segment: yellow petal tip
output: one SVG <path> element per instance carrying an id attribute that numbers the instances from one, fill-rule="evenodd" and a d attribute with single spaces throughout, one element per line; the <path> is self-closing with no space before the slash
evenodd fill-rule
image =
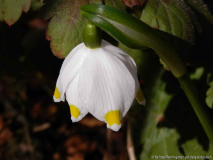
<path id="1" fill-rule="evenodd" d="M 143 94 L 142 90 L 139 88 L 136 94 L 136 100 L 142 105 L 146 105 L 146 101 Z"/>
<path id="2" fill-rule="evenodd" d="M 55 88 L 54 97 L 57 99 L 59 99 L 61 94 L 60 93 L 57 87 Z"/>
<path id="3" fill-rule="evenodd" d="M 111 110 L 113 111 L 109 111 L 106 115 L 105 113 L 105 117 L 104 117 L 108 125 L 111 126 L 114 124 L 120 125 L 120 111 L 118 110 Z"/>
<path id="4" fill-rule="evenodd" d="M 80 112 L 78 108 L 74 105 L 70 105 L 70 109 L 71 115 L 72 116 L 75 118 L 78 118 L 80 114 Z"/>

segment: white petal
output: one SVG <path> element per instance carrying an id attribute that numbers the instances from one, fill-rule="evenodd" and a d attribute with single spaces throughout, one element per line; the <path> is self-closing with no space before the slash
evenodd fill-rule
<path id="1" fill-rule="evenodd" d="M 88 113 L 87 109 L 83 106 L 83 104 L 80 99 L 80 95 L 78 93 L 79 76 L 79 75 L 78 73 L 75 78 L 70 84 L 66 92 L 66 100 L 67 100 L 70 107 L 71 117 L 72 121 L 75 122 L 79 121 Z"/>
<path id="2" fill-rule="evenodd" d="M 120 128 L 120 121 L 124 116 L 129 109 L 135 96 L 135 88 L 136 86 L 135 81 L 132 75 L 129 71 L 127 67 L 122 63 L 122 61 L 113 54 L 109 53 L 110 52 L 103 49 L 99 48 L 98 49 L 90 50 L 92 51 L 84 62 L 84 64 L 81 69 L 80 73 L 79 94 L 81 95 L 81 99 L 84 104 L 89 112 L 94 115 L 98 119 L 108 123 L 108 127 L 116 131 Z M 106 121 L 106 117 L 107 113 L 111 113 L 108 115 L 112 121 L 110 125 L 108 121 Z M 114 115 L 116 117 L 110 117 Z M 116 123 L 118 125 L 112 125 Z M 113 122 L 116 121 L 117 123 Z"/>
<path id="3" fill-rule="evenodd" d="M 77 52 L 81 49 L 85 47 L 84 43 L 81 43 L 75 47 L 67 56 L 64 60 L 63 64 L 62 65 L 61 69 L 62 71 L 64 67 L 65 68 L 70 61 L 70 60 L 76 52 Z"/>
<path id="4" fill-rule="evenodd" d="M 131 57 L 125 52 L 119 48 L 112 45 L 108 42 L 103 40 L 102 43 L 102 48 L 107 51 L 111 52 L 113 54 L 122 61 L 132 75 L 134 77 L 136 85 L 135 91 L 135 95 L 136 94 L 140 86 L 138 81 L 137 72 L 137 67 L 135 62 L 132 57 Z"/>
<path id="5" fill-rule="evenodd" d="M 65 93 L 67 88 L 68 88 L 69 83 L 70 83 L 74 80 L 80 69 L 89 50 L 90 49 L 86 48 L 84 44 L 80 44 L 72 51 L 70 53 L 66 58 L 64 61 L 62 66 L 60 72 L 56 85 L 56 89 L 53 98 L 55 102 L 63 101 L 65 100 L 64 93 Z"/>
<path id="6" fill-rule="evenodd" d="M 109 50 L 111 52 L 112 51 L 120 54 L 129 55 L 121 49 L 117 47 L 114 46 L 108 42 L 104 40 L 102 40 L 101 47 L 101 48 Z"/>
<path id="7" fill-rule="evenodd" d="M 102 46 L 104 50 L 107 50 L 114 54 L 114 55 L 122 61 L 134 78 L 136 86 L 135 91 L 135 96 L 139 104 L 143 105 L 144 106 L 146 105 L 146 101 L 142 92 L 140 88 L 140 85 L 138 80 L 137 71 L 137 67 L 135 62 L 132 57 L 131 57 L 125 52 L 119 48 L 112 45 L 108 42 L 103 40 L 102 42 Z"/>
<path id="8" fill-rule="evenodd" d="M 107 124 L 107 128 L 112 129 L 114 131 L 119 131 L 120 127 L 121 129 L 121 123 L 120 125 L 116 124 L 114 124 L 111 126 Z"/>

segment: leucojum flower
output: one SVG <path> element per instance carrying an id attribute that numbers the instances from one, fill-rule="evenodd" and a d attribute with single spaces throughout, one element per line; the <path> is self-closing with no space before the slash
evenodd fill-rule
<path id="1" fill-rule="evenodd" d="M 99 30 L 96 26 L 88 22 L 84 30 L 84 42 L 75 47 L 68 55 L 65 59 L 61 68 L 53 98 L 55 102 L 65 101 L 65 96 L 70 107 L 71 115 L 71 120 L 74 122 L 80 121 L 87 113 L 91 113 L 96 118 L 107 123 L 107 127 L 115 131 L 119 130 L 121 126 L 121 119 L 125 116 L 131 105 L 135 97 L 141 105 L 145 105 L 146 102 L 140 87 L 137 76 L 137 68 L 133 59 L 126 53 L 122 50 L 112 45 L 106 41 L 98 38 Z"/>

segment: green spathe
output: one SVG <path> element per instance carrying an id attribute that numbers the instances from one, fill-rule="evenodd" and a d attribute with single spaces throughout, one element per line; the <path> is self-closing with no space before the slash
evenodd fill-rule
<path id="1" fill-rule="evenodd" d="M 101 37 L 102 33 L 101 35 L 101 29 L 100 29 L 91 22 L 88 22 L 85 26 L 84 30 L 83 31 L 83 41 L 86 47 L 91 49 L 95 49 L 100 47 L 101 45 L 102 35 Z"/>

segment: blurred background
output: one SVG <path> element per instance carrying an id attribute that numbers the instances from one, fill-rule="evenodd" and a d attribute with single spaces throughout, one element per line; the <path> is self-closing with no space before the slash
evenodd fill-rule
<path id="1" fill-rule="evenodd" d="M 136 159 L 141 159 L 145 160 L 150 159 L 151 155 L 212 155 L 213 159 L 213 149 L 209 146 L 209 141 L 193 110 L 179 85 L 178 81 L 172 76 L 170 72 L 166 71 L 160 63 L 158 58 L 152 50 L 140 51 L 136 50 L 132 50 L 118 43 L 105 33 L 103 33 L 103 38 L 118 46 L 128 52 L 135 60 L 138 66 L 139 80 L 147 101 L 147 107 L 139 106 L 135 101 L 127 116 L 122 121 L 122 129 L 118 132 L 114 132 L 107 130 L 105 123 L 99 121 L 89 114 L 78 123 L 71 123 L 69 108 L 67 102 L 54 103 L 52 99 L 56 82 L 63 60 L 54 56 L 50 48 L 50 42 L 44 37 L 49 20 L 42 20 L 38 17 L 40 5 L 39 1 L 33 0 L 29 11 L 27 14 L 23 12 L 21 17 L 14 25 L 9 26 L 4 22 L 0 22 L 0 159 L 3 160 L 71 160 L 105 160 L 110 158 L 112 160 L 128 160 L 131 153 L 127 148 L 134 147 Z M 206 93 L 212 80 L 212 46 L 213 34 L 212 25 L 205 21 L 201 21 L 204 26 L 204 31 L 200 38 L 196 39 L 194 48 L 187 57 L 182 57 L 188 66 L 191 77 L 194 81 L 201 95 L 202 99 L 205 103 Z M 135 7 L 126 10 L 136 17 L 141 14 L 143 8 Z M 213 2 L 210 0 L 205 2 L 211 11 L 213 10 Z M 213 115 L 212 109 L 209 107 L 209 113 Z"/>

